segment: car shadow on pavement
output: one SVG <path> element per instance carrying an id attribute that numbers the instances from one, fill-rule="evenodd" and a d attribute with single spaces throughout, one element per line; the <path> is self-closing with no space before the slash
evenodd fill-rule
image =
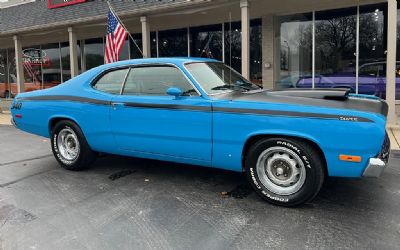
<path id="1" fill-rule="evenodd" d="M 163 186 L 164 182 L 173 182 L 173 186 L 177 190 L 197 189 L 196 195 L 208 194 L 223 199 L 229 198 L 244 199 L 250 202 L 264 203 L 267 206 L 272 206 L 256 195 L 248 183 L 244 174 L 231 171 L 160 161 L 109 155 L 104 155 L 98 159 L 87 172 L 95 172 L 104 174 L 109 179 L 116 182 L 121 181 L 138 180 L 142 181 L 144 186 L 147 182 L 155 185 L 161 189 L 167 189 L 172 186 Z M 381 178 L 371 179 L 327 178 L 320 192 L 313 201 L 296 208 L 308 208 L 326 206 L 344 206 L 350 209 L 376 205 L 382 199 L 382 195 L 378 192 L 383 188 L 386 178 L 390 178 L 386 172 Z"/>

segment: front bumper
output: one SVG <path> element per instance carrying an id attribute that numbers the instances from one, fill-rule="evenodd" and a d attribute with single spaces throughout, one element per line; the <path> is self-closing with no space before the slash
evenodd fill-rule
<path id="1" fill-rule="evenodd" d="M 363 174 L 363 177 L 379 177 L 383 172 L 386 167 L 386 163 L 382 160 L 378 158 L 370 158 L 369 161 L 368 165 Z"/>
<path id="2" fill-rule="evenodd" d="M 362 176 L 365 177 L 379 177 L 383 172 L 388 162 L 390 153 L 390 140 L 387 134 L 386 133 L 383 145 L 381 151 L 376 158 L 370 158 L 368 164 L 367 168 L 364 171 Z"/>

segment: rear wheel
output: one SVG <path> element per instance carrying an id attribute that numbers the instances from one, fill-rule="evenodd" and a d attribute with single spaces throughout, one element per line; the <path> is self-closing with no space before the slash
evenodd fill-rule
<path id="1" fill-rule="evenodd" d="M 324 181 L 324 164 L 318 151 L 308 144 L 299 140 L 284 138 L 270 138 L 260 140 L 251 147 L 247 153 L 245 161 L 246 174 L 250 183 L 258 194 L 264 199 L 276 205 L 289 206 L 295 206 L 309 201 L 315 197 L 319 191 Z"/>
<path id="2" fill-rule="evenodd" d="M 66 169 L 76 171 L 88 168 L 92 162 L 96 159 L 96 154 L 90 148 L 80 128 L 73 122 L 68 120 L 64 120 L 59 122 L 52 128 L 51 135 L 51 144 L 53 153 L 55 157 L 62 167 Z"/>

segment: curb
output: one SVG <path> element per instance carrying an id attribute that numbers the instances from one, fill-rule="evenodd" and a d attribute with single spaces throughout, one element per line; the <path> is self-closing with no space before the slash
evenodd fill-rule
<path id="1" fill-rule="evenodd" d="M 400 128 L 396 128 L 392 127 L 393 128 L 387 128 L 388 135 L 390 139 L 391 143 L 391 150 L 400 150 L 400 144 L 399 146 L 400 140 Z"/>

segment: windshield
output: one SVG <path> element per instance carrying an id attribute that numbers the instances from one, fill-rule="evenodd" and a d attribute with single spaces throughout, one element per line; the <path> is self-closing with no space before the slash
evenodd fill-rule
<path id="1" fill-rule="evenodd" d="M 231 68 L 222 63 L 218 62 L 199 62 L 197 63 L 189 63 L 185 65 L 187 69 L 201 86 L 207 94 L 217 94 L 232 91 L 247 91 L 260 89 L 258 86 L 253 84 L 244 78 L 238 73 Z"/>

